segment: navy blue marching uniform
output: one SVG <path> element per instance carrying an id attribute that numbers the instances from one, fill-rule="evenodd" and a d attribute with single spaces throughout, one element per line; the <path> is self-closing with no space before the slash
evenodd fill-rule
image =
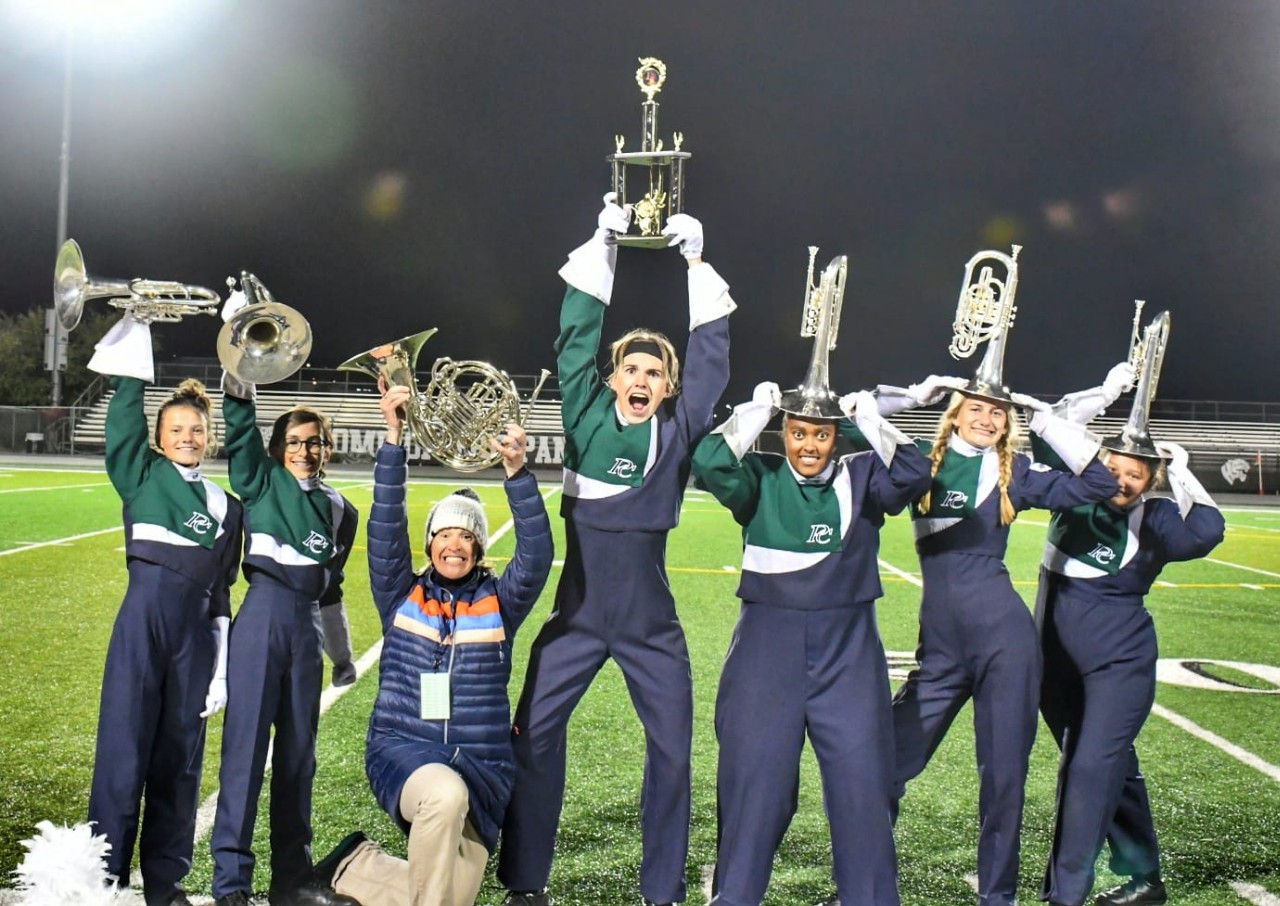
<path id="1" fill-rule="evenodd" d="M 213 894 L 218 898 L 238 890 L 250 892 L 255 861 L 252 840 L 271 729 L 275 725 L 270 806 L 272 896 L 288 893 L 305 882 L 311 870 L 311 793 L 316 764 L 315 749 L 323 675 L 322 640 L 319 607 L 341 600 L 343 568 L 355 537 L 358 516 L 353 506 L 320 479 L 301 481 L 267 453 L 256 425 L 254 404 L 224 392 L 223 403 L 232 485 L 245 501 L 247 545 L 243 568 L 250 587 L 232 625 L 228 666 L 229 698 L 224 726 L 218 803 L 211 843 L 214 860 Z"/>
<path id="2" fill-rule="evenodd" d="M 895 799 L 902 797 L 907 782 L 921 773 L 964 703 L 972 697 L 980 781 L 979 808 L 981 825 L 978 850 L 979 902 L 985 906 L 1007 906 L 1015 901 L 1019 864 L 1020 836 L 1028 761 L 1036 730 L 1041 661 L 1033 617 L 1013 586 L 1003 560 L 1010 528 L 1000 523 L 999 454 L 995 446 L 979 450 L 953 434 L 931 488 L 929 512 L 912 511 L 923 581 L 917 660 L 919 664 L 896 694 L 893 705 L 896 758 Z M 1014 453 L 1008 492 L 1016 511 L 1032 507 L 1057 510 L 1105 499 L 1115 493 L 1115 479 L 1091 456 L 1079 475 L 1033 467 L 1028 457 Z"/>
<path id="3" fill-rule="evenodd" d="M 107 409 L 107 473 L 123 501 L 129 585 L 114 625 L 106 657 L 88 818 L 111 844 L 106 871 L 127 886 L 142 798 L 146 798 L 140 845 L 140 864 L 147 904 L 164 904 L 174 897 L 191 865 L 206 725 L 201 716 L 215 663 L 215 617 L 230 617 L 229 585 L 234 582 L 240 557 L 242 508 L 239 501 L 192 469 L 182 467 L 151 450 L 143 407 L 143 383 L 135 378 L 114 377 L 115 393 Z"/>
<path id="4" fill-rule="evenodd" d="M 553 611 L 534 642 L 513 729 L 517 772 L 513 796 L 504 823 L 498 877 L 510 891 L 539 891 L 547 886 L 564 791 L 566 727 L 572 712 L 606 660 L 612 657 L 621 669 L 647 737 L 642 810 L 643 855 L 639 881 L 643 897 L 658 904 L 684 900 L 691 803 L 692 683 L 688 652 L 665 572 L 666 535 L 677 523 L 695 444 L 711 429 L 713 408 L 728 381 L 728 315 L 734 307 L 724 282 L 707 263 L 695 265 L 688 271 L 692 324 L 687 347 L 684 386 L 671 416 L 661 409 L 643 424 L 624 424 L 613 391 L 599 376 L 595 361 L 612 280 L 612 260 L 603 281 L 584 280 L 577 256 L 606 254 L 602 238 L 574 252 L 561 274 L 569 285 L 563 302 L 557 351 L 566 438 L 566 463 L 561 511 L 566 523 L 567 552 Z"/>
<path id="5" fill-rule="evenodd" d="M 1041 632 L 1045 666 L 1040 709 L 1061 750 L 1053 842 L 1041 898 L 1069 906 L 1080 906 L 1090 896 L 1095 877 L 1095 862 L 1105 840 L 1110 844 L 1112 871 L 1159 884 L 1160 866 L 1158 842 L 1134 743 L 1154 703 L 1158 649 L 1153 619 L 1144 606 L 1145 596 L 1166 564 L 1206 556 L 1224 537 L 1225 520 L 1204 492 L 1182 495 L 1171 466 L 1171 480 L 1180 499 L 1144 498 L 1125 511 L 1101 502 L 1053 515 L 1042 565 L 1036 619 Z"/>
<path id="6" fill-rule="evenodd" d="M 841 902 L 881 906 L 899 904 L 890 802 L 893 761 L 891 697 L 886 660 L 875 617 L 875 600 L 883 595 L 876 560 L 884 515 L 897 513 L 924 493 L 929 483 L 929 462 L 913 444 L 899 448 L 887 468 L 874 452 L 845 456 L 813 478 L 802 478 L 783 455 L 747 452 L 768 419 L 769 406 L 754 402 L 740 405 L 727 423 L 700 443 L 693 462 L 698 480 L 729 508 L 745 535 L 742 577 L 737 593 L 743 604 L 722 672 L 716 704 L 718 841 L 713 903 L 723 906 L 759 906 L 766 892 L 776 851 L 796 810 L 799 764 L 807 731 L 822 773 L 825 808 L 831 831 L 834 875 Z"/>

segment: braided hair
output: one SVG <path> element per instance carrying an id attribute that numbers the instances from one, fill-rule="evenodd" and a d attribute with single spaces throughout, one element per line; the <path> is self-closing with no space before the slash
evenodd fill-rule
<path id="1" fill-rule="evenodd" d="M 1012 502 L 1009 492 L 1013 472 L 1014 450 L 1021 433 L 1018 420 L 1007 403 L 996 403 L 1007 413 L 1006 430 L 995 445 L 999 459 L 1000 519 L 1001 525 L 1008 526 L 1016 519 L 1017 511 Z M 949 441 L 956 428 L 959 410 L 968 398 L 963 392 L 955 391 L 946 410 L 942 415 L 930 453 L 931 467 L 931 476 L 936 476 L 940 468 L 943 458 L 949 447 Z M 923 514 L 929 511 L 931 500 L 931 489 L 917 503 L 918 511 Z"/>

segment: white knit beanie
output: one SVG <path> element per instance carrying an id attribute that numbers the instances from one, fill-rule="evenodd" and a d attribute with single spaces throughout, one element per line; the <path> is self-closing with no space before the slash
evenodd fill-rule
<path id="1" fill-rule="evenodd" d="M 461 488 L 435 504 L 430 511 L 426 525 L 426 534 L 428 546 L 435 533 L 446 528 L 460 528 L 472 533 L 478 542 L 480 556 L 488 549 L 488 526 L 484 508 L 477 495 L 471 488 Z"/>

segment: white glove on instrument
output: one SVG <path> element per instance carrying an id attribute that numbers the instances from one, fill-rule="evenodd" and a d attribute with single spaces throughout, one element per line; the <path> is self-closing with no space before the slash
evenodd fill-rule
<path id="1" fill-rule="evenodd" d="M 969 383 L 963 378 L 931 375 L 923 381 L 905 388 L 882 384 L 877 387 L 875 394 L 880 415 L 888 416 L 912 409 L 933 405 L 940 401 L 951 391 L 963 389 Z"/>
<path id="2" fill-rule="evenodd" d="M 616 244 L 613 240 L 613 232 L 625 232 L 629 225 L 630 211 L 616 204 L 616 193 L 610 192 L 603 197 L 604 205 L 597 218 L 598 227 L 591 239 L 571 252 L 566 263 L 559 271 L 559 275 L 567 284 L 600 300 L 603 304 L 608 305 L 611 299 L 616 259 Z"/>
<path id="3" fill-rule="evenodd" d="M 1100 415 L 1134 383 L 1134 369 L 1127 360 L 1112 367 L 1102 385 L 1066 395 L 1054 406 L 1055 414 L 1077 424 L 1086 424 Z"/>
<path id="4" fill-rule="evenodd" d="M 207 719 L 225 708 L 228 700 L 227 681 L 227 660 L 230 617 L 215 617 L 217 645 L 214 674 L 207 691 L 205 709 L 199 716 Z"/>
<path id="5" fill-rule="evenodd" d="M 238 399 L 250 401 L 256 400 L 256 384 L 240 380 L 229 373 L 224 368 L 220 382 L 220 388 L 224 394 Z"/>
<path id="6" fill-rule="evenodd" d="M 230 293 L 221 311 L 221 317 L 224 322 L 230 321 L 233 316 L 249 304 L 247 296 L 242 289 L 237 289 Z"/>
<path id="7" fill-rule="evenodd" d="M 95 347 L 95 352 L 87 366 L 91 370 L 110 376 L 132 377 L 150 383 L 154 382 L 154 364 L 150 326 L 134 317 L 132 313 L 126 313 L 124 317 L 105 334 Z"/>
<path id="8" fill-rule="evenodd" d="M 1217 504 L 1208 494 L 1199 480 L 1189 469 L 1189 457 L 1185 449 L 1173 442 L 1159 441 L 1155 444 L 1157 451 L 1171 458 L 1166 468 L 1170 488 L 1184 520 L 1194 503 L 1217 508 Z"/>
<path id="9" fill-rule="evenodd" d="M 702 254 L 704 241 L 702 224 L 695 218 L 685 213 L 678 213 L 669 218 L 663 230 L 663 235 L 669 237 L 668 247 L 678 245 L 681 253 L 686 259 L 699 258 Z"/>
<path id="10" fill-rule="evenodd" d="M 1011 402 L 1020 407 L 1034 413 L 1038 413 L 1053 414 L 1053 406 L 1049 403 L 1026 394 L 1012 392 L 1010 395 Z"/>
<path id="11" fill-rule="evenodd" d="M 1098 454 L 1100 447 L 1099 438 L 1090 432 L 1082 425 L 1067 421 L 1053 414 L 1049 406 L 1042 409 L 1036 409 L 1030 421 L 1030 430 L 1035 433 L 1049 446 L 1074 474 L 1079 475 Z"/>
<path id="12" fill-rule="evenodd" d="M 752 401 L 735 406 L 730 418 L 711 432 L 721 436 L 739 461 L 749 452 L 776 412 L 781 398 L 780 386 L 772 382 L 764 382 L 757 385 L 753 392 Z"/>
<path id="13" fill-rule="evenodd" d="M 853 417 L 858 428 L 886 467 L 890 467 L 898 444 L 908 444 L 912 442 L 909 437 L 880 414 L 878 402 L 872 392 L 863 390 L 851 395 L 854 399 L 851 407 L 846 405 L 850 395 L 840 398 L 841 408 Z"/>

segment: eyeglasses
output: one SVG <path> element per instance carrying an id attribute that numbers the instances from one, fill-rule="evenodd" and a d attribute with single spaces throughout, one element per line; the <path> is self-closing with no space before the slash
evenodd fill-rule
<path id="1" fill-rule="evenodd" d="M 304 447 L 308 453 L 314 455 L 319 454 L 322 450 L 332 446 L 326 441 L 319 438 L 311 438 L 305 441 L 298 439 L 289 439 L 284 442 L 285 450 L 290 453 L 295 453 Z"/>

